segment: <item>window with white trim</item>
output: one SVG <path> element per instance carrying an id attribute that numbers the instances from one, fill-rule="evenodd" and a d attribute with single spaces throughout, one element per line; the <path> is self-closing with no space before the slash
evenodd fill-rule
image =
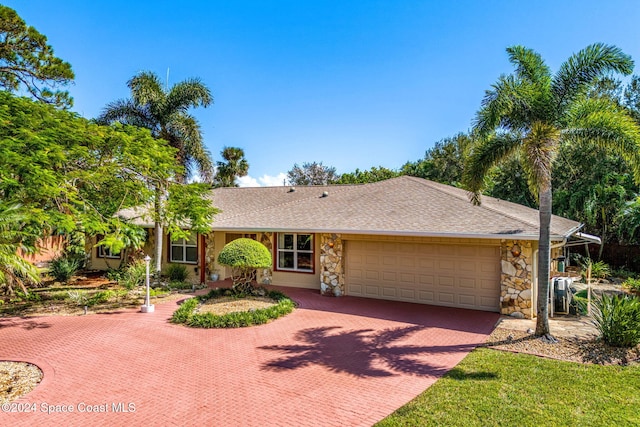
<path id="1" fill-rule="evenodd" d="M 103 246 L 98 246 L 97 249 L 97 257 L 99 258 L 103 258 L 120 259 L 121 257 L 121 252 L 117 252 L 117 253 L 112 252 L 110 248 Z"/>
<path id="2" fill-rule="evenodd" d="M 170 252 L 169 261 L 176 263 L 188 263 L 193 264 L 197 263 L 198 257 L 197 235 L 193 232 L 188 239 L 181 238 L 174 241 L 170 241 Z"/>
<path id="3" fill-rule="evenodd" d="M 100 245 L 101 246 L 97 246 L 97 257 L 100 258 L 121 259 L 121 252 L 112 252 L 110 248 Z M 97 235 L 97 241 L 99 242 L 103 240 L 105 236 L 101 235 Z"/>
<path id="4" fill-rule="evenodd" d="M 279 233 L 277 245 L 277 269 L 287 271 L 313 272 L 313 261 L 314 257 L 313 248 L 313 234 L 291 233 Z"/>

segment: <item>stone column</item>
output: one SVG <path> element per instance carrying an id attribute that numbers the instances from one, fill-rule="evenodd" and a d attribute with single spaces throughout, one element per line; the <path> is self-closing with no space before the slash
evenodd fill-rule
<path id="1" fill-rule="evenodd" d="M 533 256 L 532 246 L 530 241 L 507 240 L 501 240 L 501 294 L 500 298 L 501 304 L 501 314 L 508 315 L 518 318 L 531 318 L 532 296 L 532 284 Z"/>
<path id="2" fill-rule="evenodd" d="M 205 281 L 211 280 L 209 276 L 215 272 L 219 274 L 222 273 L 216 268 L 215 249 L 215 233 L 216 232 L 212 231 L 204 236 L 205 244 L 205 256 L 206 274 Z"/>
<path id="3" fill-rule="evenodd" d="M 268 267 L 270 268 L 260 269 L 257 273 L 257 277 L 259 282 L 263 284 L 268 285 L 272 284 L 273 267 Z M 274 260 L 273 247 L 273 243 L 272 241 L 273 233 L 269 232 L 259 233 L 258 241 L 264 245 L 268 249 L 271 254 L 271 259 Z"/>
<path id="4" fill-rule="evenodd" d="M 321 294 L 325 296 L 340 296 L 344 294 L 345 289 L 343 247 L 343 242 L 340 234 L 321 234 L 320 251 L 320 280 Z"/>

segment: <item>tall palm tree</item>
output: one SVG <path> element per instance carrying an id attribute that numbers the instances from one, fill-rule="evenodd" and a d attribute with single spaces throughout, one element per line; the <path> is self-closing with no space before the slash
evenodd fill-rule
<path id="1" fill-rule="evenodd" d="M 246 176 L 249 168 L 249 164 L 245 158 L 243 149 L 235 147 L 224 147 L 221 153 L 221 155 L 226 162 L 221 161 L 217 162 L 217 171 L 214 180 L 216 187 L 237 187 L 236 178 Z"/>
<path id="2" fill-rule="evenodd" d="M 121 99 L 107 105 L 98 119 L 99 123 L 109 123 L 118 122 L 149 129 L 155 138 L 164 139 L 173 147 L 177 149 L 177 162 L 184 167 L 184 173 L 176 179 L 183 182 L 196 172 L 206 182 L 213 182 L 213 166 L 210 154 L 204 146 L 200 126 L 197 120 L 187 111 L 191 108 L 201 106 L 206 107 L 213 103 L 213 98 L 209 89 L 198 79 L 194 78 L 175 84 L 169 89 L 163 87 L 159 78 L 155 73 L 145 71 L 134 76 L 127 84 L 131 91 L 131 99 Z M 158 277 L 161 268 L 163 231 L 160 219 L 164 189 L 156 182 L 156 193 L 154 210 L 156 239 L 155 263 L 156 277 Z"/>
<path id="3" fill-rule="evenodd" d="M 106 106 L 98 119 L 102 123 L 118 122 L 149 129 L 154 137 L 166 140 L 170 145 L 178 150 L 177 155 L 178 163 L 185 168 L 184 175 L 177 178 L 183 181 L 197 172 L 205 182 L 211 182 L 213 177 L 213 166 L 210 154 L 204 146 L 200 126 L 197 120 L 187 111 L 191 108 L 201 106 L 206 107 L 213 103 L 213 98 L 209 89 L 196 77 L 173 85 L 170 89 L 164 88 L 158 76 L 154 73 L 145 71 L 134 76 L 127 84 L 131 91 L 131 99 L 123 99 L 112 102 Z"/>
<path id="4" fill-rule="evenodd" d="M 593 44 L 573 55 L 553 75 L 538 53 L 521 46 L 514 46 L 507 49 L 510 61 L 515 67 L 515 73 L 501 76 L 486 94 L 473 125 L 477 140 L 467 161 L 465 172 L 466 187 L 472 192 L 472 201 L 479 204 L 485 178 L 492 167 L 516 155 L 521 161 L 530 188 L 539 201 L 540 232 L 539 236 L 537 321 L 535 334 L 553 341 L 548 325 L 548 300 L 550 265 L 550 223 L 552 211 L 552 191 L 551 180 L 553 161 L 561 143 L 576 144 L 589 141 L 620 154 L 631 164 L 636 180 L 640 181 L 640 155 L 639 150 L 640 130 L 628 113 L 608 99 L 587 97 L 587 91 L 597 77 L 613 72 L 631 74 L 633 60 L 614 45 Z"/>

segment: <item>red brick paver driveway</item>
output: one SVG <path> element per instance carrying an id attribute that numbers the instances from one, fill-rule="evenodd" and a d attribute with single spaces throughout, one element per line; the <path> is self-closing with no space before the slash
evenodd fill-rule
<path id="1" fill-rule="evenodd" d="M 198 425 L 227 426 L 368 426 L 381 419 L 416 396 L 457 363 L 489 334 L 498 318 L 497 314 L 422 305 L 348 297 L 338 298 L 321 297 L 317 291 L 287 288 L 286 292 L 299 303 L 299 308 L 289 315 L 266 325 L 248 328 L 223 330 L 194 329 L 167 323 L 176 303 L 157 304 L 155 313 L 124 312 L 73 317 L 0 318 L 0 360 L 20 360 L 32 362 L 45 371 L 41 385 L 10 408 L 32 413 L 0 413 L 0 425 L 24 426 L 137 425 L 167 426 Z"/>

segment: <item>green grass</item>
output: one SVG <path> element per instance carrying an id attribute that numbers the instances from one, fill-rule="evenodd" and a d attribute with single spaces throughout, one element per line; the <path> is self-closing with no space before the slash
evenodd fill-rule
<path id="1" fill-rule="evenodd" d="M 604 366 L 555 361 L 522 354 L 515 354 L 488 349 L 477 349 L 470 354 L 456 367 L 419 396 L 376 425 L 380 426 L 533 426 L 640 426 L 640 366 Z"/>

